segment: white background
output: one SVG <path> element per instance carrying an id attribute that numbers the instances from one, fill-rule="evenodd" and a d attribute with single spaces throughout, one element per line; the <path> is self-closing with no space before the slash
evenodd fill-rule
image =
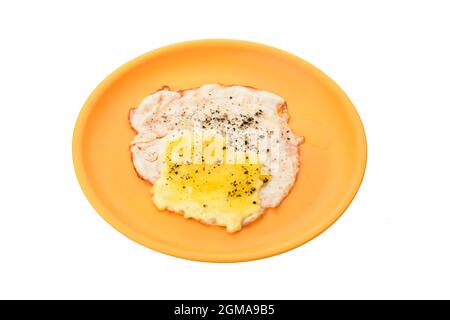
<path id="1" fill-rule="evenodd" d="M 213 298 L 450 298 L 450 208 L 449 204 L 450 120 L 450 9 L 447 1 L 280 1 L 191 1 L 2 1 L 0 5 L 0 146 L 0 298 Z M 316 65 L 337 81 L 354 102 L 363 120 L 368 138 L 369 156 L 365 180 L 355 200 L 340 220 L 323 234 L 303 247 L 273 258 L 248 263 L 215 264 L 186 261 L 151 251 L 129 240 L 106 223 L 92 208 L 83 195 L 74 175 L 71 156 L 72 131 L 79 111 L 86 98 L 99 82 L 117 67 L 138 55 L 166 44 L 201 38 L 234 38 L 265 43 L 294 53 Z"/>

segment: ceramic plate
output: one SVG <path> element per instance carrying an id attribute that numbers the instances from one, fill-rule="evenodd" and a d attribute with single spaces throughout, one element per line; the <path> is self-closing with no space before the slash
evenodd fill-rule
<path id="1" fill-rule="evenodd" d="M 127 63 L 108 76 L 93 92 L 82 109 L 76 124 L 73 140 L 73 160 L 79 182 L 86 196 L 100 215 L 114 227 L 129 238 L 149 248 L 177 257 L 194 260 L 216 262 L 244 261 L 268 257 L 297 247 L 312 239 L 328 228 L 343 214 L 358 190 L 365 170 L 367 149 L 363 126 L 355 108 L 342 90 L 322 72 L 307 62 L 291 54 L 265 45 L 235 40 L 202 40 L 181 43 L 154 50 Z M 296 134 L 306 137 L 301 147 L 301 167 L 294 187 L 278 208 L 269 210 L 260 218 L 235 234 L 230 234 L 222 227 L 204 225 L 196 221 L 184 219 L 181 215 L 157 210 L 151 199 L 151 185 L 137 176 L 130 158 L 129 145 L 135 134 L 129 125 L 128 114 L 130 108 L 138 106 L 143 98 L 165 85 L 175 90 L 197 87 L 207 83 L 236 84 L 250 86 L 278 94 L 287 101 L 291 127 Z"/>

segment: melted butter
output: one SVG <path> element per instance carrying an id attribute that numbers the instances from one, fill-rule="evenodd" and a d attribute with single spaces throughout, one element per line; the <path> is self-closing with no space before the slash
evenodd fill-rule
<path id="1" fill-rule="evenodd" d="M 241 229 L 243 221 L 248 217 L 262 210 L 259 201 L 259 192 L 264 183 L 270 180 L 270 175 L 264 174 L 260 163 L 230 164 L 225 163 L 213 164 L 202 162 L 198 164 L 178 163 L 173 162 L 169 156 L 175 144 L 170 143 L 166 151 L 166 160 L 160 178 L 156 181 L 153 191 L 154 202 L 159 209 L 166 209 L 177 212 L 184 213 L 185 218 L 193 218 L 200 221 L 225 226 L 230 233 Z"/>

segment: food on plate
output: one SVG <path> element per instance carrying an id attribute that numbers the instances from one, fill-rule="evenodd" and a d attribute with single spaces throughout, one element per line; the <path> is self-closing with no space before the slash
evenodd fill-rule
<path id="1" fill-rule="evenodd" d="M 303 141 L 303 137 L 296 136 L 288 126 L 287 103 L 279 96 L 269 92 L 243 86 L 226 86 L 218 84 L 208 84 L 198 88 L 181 91 L 172 91 L 166 86 L 145 98 L 138 107 L 130 110 L 129 121 L 136 133 L 130 148 L 134 167 L 141 178 L 153 184 L 153 201 L 159 209 L 182 213 L 185 218 L 191 218 L 207 224 L 225 226 L 229 232 L 237 231 L 263 214 L 265 208 L 277 207 L 293 186 L 299 167 L 299 157 L 298 146 Z"/>

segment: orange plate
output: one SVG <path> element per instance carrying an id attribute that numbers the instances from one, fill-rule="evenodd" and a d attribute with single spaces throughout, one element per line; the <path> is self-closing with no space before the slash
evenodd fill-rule
<path id="1" fill-rule="evenodd" d="M 363 125 L 354 107 L 343 91 L 329 78 L 314 66 L 295 56 L 280 50 L 260 44 L 231 40 L 200 40 L 167 46 L 143 55 L 129 62 L 111 74 L 94 90 L 81 111 L 75 128 L 73 140 L 73 160 L 79 182 L 87 198 L 104 219 L 129 238 L 147 247 L 174 256 L 193 260 L 217 262 L 245 261 L 267 257 L 287 251 L 303 244 L 321 233 L 338 219 L 353 199 L 363 178 L 366 163 L 367 149 Z M 165 84 L 176 90 L 197 87 L 209 83 L 248 85 L 278 94 L 287 100 L 291 127 L 296 134 L 304 136 L 307 140 L 301 146 L 301 167 L 295 186 L 278 208 L 269 210 L 259 219 L 235 234 L 230 234 L 222 227 L 208 226 L 173 213 L 161 212 L 153 205 L 150 193 L 151 185 L 137 177 L 130 158 L 129 144 L 135 135 L 127 119 L 129 109 L 136 106 L 148 95 Z"/>

